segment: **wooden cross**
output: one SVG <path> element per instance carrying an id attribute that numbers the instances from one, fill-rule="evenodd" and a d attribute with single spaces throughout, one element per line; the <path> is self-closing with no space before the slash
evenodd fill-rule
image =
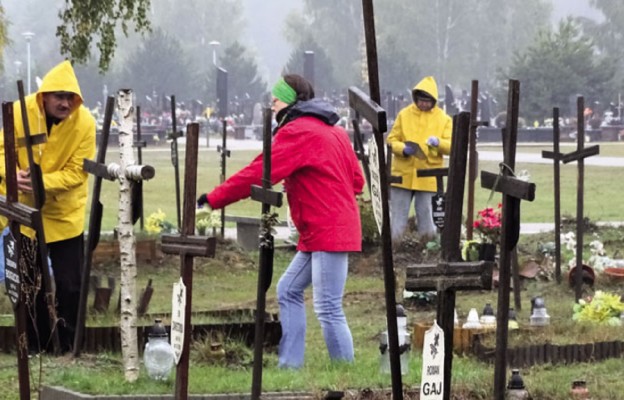
<path id="1" fill-rule="evenodd" d="M 482 119 L 478 121 L 478 108 L 479 86 L 478 80 L 473 80 L 471 87 L 471 102 L 470 113 L 471 117 L 469 135 L 468 166 L 468 190 L 467 199 L 466 222 L 466 236 L 467 240 L 473 240 L 474 202 L 475 183 L 477 175 L 478 165 L 479 160 L 478 156 L 478 152 L 476 148 L 477 142 L 477 130 L 479 126 L 488 126 L 490 121 Z"/>
<path id="2" fill-rule="evenodd" d="M 177 139 L 182 137 L 182 132 L 177 130 L 177 124 L 176 105 L 175 94 L 170 96 L 171 107 L 172 131 L 168 136 L 171 141 L 171 159 L 174 170 L 174 178 L 176 193 L 176 200 L 177 222 L 178 230 L 181 230 L 181 211 L 180 188 L 179 168 L 178 149 L 178 144 Z"/>
<path id="3" fill-rule="evenodd" d="M 57 327 L 58 320 L 56 310 L 56 303 L 53 285 L 53 278 L 50 274 L 50 270 L 48 266 L 48 251 L 41 214 L 40 212 L 32 217 L 38 219 L 33 228 L 36 232 L 38 252 L 38 259 L 37 263 L 41 266 L 40 271 L 45 292 L 45 301 L 47 305 L 47 309 L 50 322 L 50 333 L 54 353 L 60 352 L 60 344 Z M 31 136 L 25 99 L 25 95 L 22 81 L 17 81 L 20 107 L 24 132 L 24 137 L 28 160 L 28 166 L 31 180 L 32 192 L 36 209 L 41 210 L 45 202 L 45 191 L 41 167 L 34 160 L 32 145 L 36 142 L 34 138 L 36 136 L 47 138 L 47 134 Z"/>
<path id="4" fill-rule="evenodd" d="M 135 189 L 135 197 L 133 200 L 133 211 L 134 215 L 133 218 L 136 223 L 136 219 L 140 219 L 140 230 L 142 231 L 144 227 L 143 198 L 142 181 L 136 183 L 133 189 Z M 139 105 L 136 108 L 137 132 L 136 139 L 132 145 L 137 149 L 137 161 L 139 165 L 142 165 L 142 149 L 147 146 L 146 140 L 142 139 L 141 126 L 141 110 Z"/>
<path id="5" fill-rule="evenodd" d="M 533 201 L 535 196 L 535 184 L 523 181 L 512 176 L 515 165 L 516 147 L 518 124 L 519 96 L 519 80 L 509 80 L 509 87 L 507 121 L 503 131 L 504 161 L 499 174 L 495 174 L 484 171 L 481 172 L 481 186 L 503 194 L 502 207 L 501 248 L 500 253 L 498 305 L 496 335 L 497 339 L 494 380 L 494 399 L 503 399 L 505 394 L 508 334 L 509 299 L 510 287 L 510 274 L 512 254 L 519 238 L 520 222 L 520 204 L 521 200 Z M 519 292 L 519 280 L 514 279 L 514 290 Z"/>
<path id="6" fill-rule="evenodd" d="M 188 382 L 189 356 L 191 333 L 192 298 L 193 278 L 193 269 L 194 257 L 214 257 L 216 242 L 214 237 L 200 236 L 195 235 L 196 188 L 197 172 L 199 125 L 195 123 L 187 124 L 187 134 L 185 160 L 184 203 L 184 208 L 182 228 L 180 234 L 165 234 L 161 236 L 161 251 L 166 254 L 179 254 L 181 262 L 181 277 L 186 289 L 186 304 L 184 320 L 185 327 L 182 352 L 177 367 L 175 389 L 175 399 L 180 400 L 188 399 Z"/>
<path id="7" fill-rule="evenodd" d="M 221 169 L 220 179 L 220 183 L 225 182 L 226 174 L 227 158 L 230 157 L 230 150 L 227 149 L 227 124 L 228 102 L 228 86 L 227 82 L 228 72 L 224 69 L 217 66 L 217 79 L 216 84 L 218 111 L 222 121 L 222 144 L 217 146 L 217 150 L 221 155 L 220 165 Z M 225 206 L 221 210 L 221 237 L 225 238 Z"/>
<path id="8" fill-rule="evenodd" d="M 0 214 L 6 217 L 9 221 L 10 235 L 4 238 L 5 254 L 5 265 L 6 271 L 5 282 L 7 293 L 13 305 L 15 318 L 19 385 L 20 399 L 30 399 L 30 390 L 28 352 L 26 299 L 22 289 L 24 272 L 20 266 L 21 256 L 20 225 L 35 227 L 41 221 L 39 210 L 25 205 L 18 202 L 18 197 L 16 171 L 16 160 L 14 130 L 13 105 L 9 102 L 3 102 L 2 107 L 4 135 L 5 175 L 7 197 L 0 195 Z M 11 252 L 9 242 L 14 244 Z"/>
<path id="9" fill-rule="evenodd" d="M 106 101 L 103 125 L 98 151 L 95 162 L 84 158 L 83 165 L 83 170 L 94 175 L 91 198 L 91 204 L 87 237 L 87 243 L 85 251 L 84 265 L 81 278 L 81 285 L 75 334 L 74 338 L 73 353 L 74 357 L 79 357 L 81 353 L 83 344 L 86 317 L 87 303 L 93 254 L 99 242 L 101 223 L 103 212 L 103 206 L 100 200 L 102 178 L 113 179 L 110 175 L 107 170 L 103 170 L 108 143 L 112 118 L 114 112 L 115 100 L 114 96 L 108 96 Z"/>
<path id="10" fill-rule="evenodd" d="M 414 291 L 438 290 L 437 321 L 445 334 L 444 341 L 445 345 L 443 399 L 450 399 L 451 371 L 452 373 L 454 317 L 457 290 L 487 290 L 491 288 L 494 263 L 489 261 L 469 262 L 462 262 L 460 246 L 461 236 L 461 221 L 466 171 L 468 140 L 468 132 L 470 125 L 470 113 L 463 112 L 453 117 L 453 124 L 452 147 L 449 162 L 445 214 L 445 221 L 441 239 L 443 261 L 435 265 L 415 265 L 406 267 L 406 290 Z"/>
<path id="11" fill-rule="evenodd" d="M 376 161 L 374 158 L 370 160 L 372 165 L 370 169 L 371 179 L 370 187 L 373 210 L 378 228 L 381 234 L 382 246 L 382 256 L 384 276 L 384 283 L 390 366 L 394 398 L 403 394 L 400 390 L 402 383 L 397 321 L 395 293 L 396 289 L 392 249 L 392 240 L 390 232 L 389 195 L 389 172 L 384 149 L 383 133 L 387 130 L 386 113 L 382 108 L 363 92 L 355 87 L 350 87 L 349 92 L 349 104 L 358 114 L 371 123 L 374 135 L 369 144 L 369 153 L 377 156 Z M 388 155 L 392 154 L 388 150 Z"/>
<path id="12" fill-rule="evenodd" d="M 272 233 L 272 227 L 271 206 L 281 207 L 283 194 L 272 190 L 271 173 L 271 146 L 272 134 L 271 129 L 272 113 L 270 108 L 263 108 L 263 167 L 262 186 L 252 185 L 251 190 L 251 199 L 262 203 L 262 222 L 260 234 L 259 274 L 257 288 L 257 301 L 255 319 L 253 374 L 252 378 L 251 399 L 256 400 L 260 399 L 262 388 L 262 370 L 266 300 L 266 292 L 271 284 L 273 270 L 274 240 Z"/>
<path id="13" fill-rule="evenodd" d="M 580 95 L 577 99 L 577 150 L 573 152 L 562 155 L 562 161 L 565 165 L 570 162 L 577 161 L 577 167 L 578 171 L 577 178 L 577 197 L 576 238 L 577 242 L 576 255 L 576 266 L 574 278 L 575 286 L 575 298 L 577 302 L 582 296 L 583 268 L 582 269 L 583 259 L 583 242 L 584 228 L 583 224 L 584 214 L 584 159 L 599 154 L 599 145 L 584 148 L 585 134 L 584 111 L 584 98 Z"/>
<path id="14" fill-rule="evenodd" d="M 559 114 L 559 108 L 555 107 L 553 110 L 553 151 L 542 151 L 542 158 L 551 159 L 553 160 L 554 170 L 554 225 L 555 229 L 554 233 L 555 237 L 555 274 L 557 282 L 561 284 L 561 239 L 560 235 L 561 231 L 561 217 L 560 194 L 560 165 L 563 155 L 560 151 L 560 137 Z"/>

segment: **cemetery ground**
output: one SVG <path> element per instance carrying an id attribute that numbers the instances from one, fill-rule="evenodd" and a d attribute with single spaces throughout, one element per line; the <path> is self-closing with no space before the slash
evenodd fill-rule
<path id="1" fill-rule="evenodd" d="M 354 364 L 330 364 L 319 326 L 311 307 L 311 293 L 306 294 L 308 329 L 306 341 L 306 365 L 301 371 L 278 370 L 276 348 L 266 349 L 263 379 L 263 391 L 302 391 L 320 394 L 324 391 L 353 389 L 364 399 L 368 389 L 391 388 L 390 375 L 379 374 L 379 333 L 385 329 L 385 312 L 382 273 L 378 249 L 369 248 L 363 253 L 352 256 L 344 301 L 345 309 L 354 338 L 356 357 Z M 624 340 L 624 329 L 572 322 L 574 293 L 567 283 L 567 261 L 573 256 L 564 250 L 562 266 L 565 282 L 558 284 L 546 275 L 523 281 L 522 310 L 517 314 L 522 330 L 511 337 L 510 346 L 525 343 L 541 343 L 564 344 Z M 132 384 L 124 382 L 120 353 L 83 354 L 80 358 L 39 356 L 31 358 L 31 385 L 58 385 L 80 392 L 94 394 L 169 394 L 173 392 L 174 377 L 165 382 L 151 381 L 143 369 L 138 381 Z M 254 308 L 258 253 L 243 251 L 233 245 L 220 242 L 215 259 L 195 259 L 193 305 L 195 310 Z M 189 393 L 250 393 L 252 350 L 234 339 L 213 337 L 192 344 Z M 571 381 L 584 379 L 594 399 L 620 399 L 624 389 L 621 372 L 624 368 L 624 357 L 604 361 L 563 365 L 546 364 L 521 369 L 525 384 L 535 399 L 568 399 Z M 586 167 L 585 200 L 586 215 L 592 221 L 619 221 L 623 219 L 621 167 Z M 144 151 L 144 162 L 156 167 L 156 179 L 144 184 L 145 216 L 161 208 L 170 222 L 175 223 L 175 188 L 168 148 L 162 151 Z M 473 355 L 455 355 L 453 362 L 453 399 L 490 399 L 492 394 L 493 366 L 479 361 Z M 138 289 L 144 287 L 150 278 L 155 291 L 147 314 L 168 313 L 171 309 L 171 286 L 179 277 L 179 257 L 163 256 L 159 261 L 139 265 Z M 537 186 L 536 201 L 522 205 L 522 222 L 553 222 L 552 164 L 517 163 L 517 171 L 527 169 Z M 198 194 L 213 187 L 218 181 L 219 156 L 214 149 L 200 149 Z M 14 354 L 0 354 L 0 399 L 17 399 L 16 359 Z M 599 227 L 588 233 L 584 243 L 589 243 L 597 233 L 611 258 L 624 258 L 624 229 Z M 486 303 L 496 304 L 497 294 L 495 290 L 478 292 L 457 292 L 457 310 L 462 323 L 471 307 L 481 311 Z M 576 200 L 576 166 L 562 166 L 562 215 L 574 215 Z M 539 245 L 554 240 L 552 232 L 521 236 L 518 250 L 521 263 L 531 258 L 542 261 Z M 103 182 L 102 202 L 105 206 L 103 231 L 112 231 L 116 221 L 117 183 Z M 530 299 L 537 295 L 543 296 L 551 319 L 550 327 L 529 329 Z M 292 250 L 282 249 L 276 252 L 273 283 L 267 294 L 267 312 L 278 312 L 274 285 L 292 257 Z M 436 307 L 423 302 L 406 303 L 410 324 L 432 322 Z M 404 386 L 411 388 L 419 387 L 421 366 L 420 349 L 412 349 L 409 373 L 403 377 Z M 585 287 L 587 296 L 601 290 L 624 294 L 624 284 L 598 274 L 593 288 Z M 413 242 L 409 252 L 401 253 L 402 258 L 413 258 L 414 263 L 436 258 L 435 250 L 426 253 L 424 243 Z M 260 205 L 246 201 L 227 208 L 227 215 L 259 216 Z M 87 325 L 115 325 L 119 321 L 112 304 L 110 310 L 102 314 L 90 313 Z M 228 163 L 228 171 L 238 171 L 257 151 L 233 151 Z M 119 277 L 119 265 L 110 262 L 94 264 L 94 274 Z M 8 296 L 0 296 L 0 324 L 13 324 Z M 601 155 L 624 158 L 624 146 L 619 143 L 601 147 Z M 475 208 L 480 209 L 488 205 L 489 192 L 480 188 L 477 180 Z M 497 162 L 485 161 L 479 165 L 482 170 L 497 171 Z M 222 342 L 225 353 L 211 351 L 210 342 Z M 110 149 L 106 160 L 117 160 L 116 149 Z M 150 326 L 153 320 L 146 316 L 138 324 Z M 531 147 L 526 152 L 538 152 L 549 147 Z M 565 224 L 562 233 L 574 230 L 574 225 Z M 194 318 L 193 323 L 207 322 Z M 520 145 L 517 153 L 525 152 Z M 496 146 L 486 150 L 498 151 Z"/>

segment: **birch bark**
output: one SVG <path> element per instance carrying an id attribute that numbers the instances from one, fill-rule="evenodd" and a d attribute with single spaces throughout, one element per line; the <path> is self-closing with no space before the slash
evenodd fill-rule
<path id="1" fill-rule="evenodd" d="M 121 315 L 120 326 L 124 374 L 126 381 L 133 382 L 138 379 L 140 362 L 139 361 L 136 323 L 137 319 L 136 311 L 137 307 L 136 301 L 136 280 L 137 274 L 135 250 L 136 243 L 133 231 L 132 216 L 131 187 L 132 181 L 122 172 L 118 177 L 120 184 L 118 218 L 118 234 L 120 250 L 121 281 L 120 285 L 121 297 Z M 134 166 L 133 149 L 133 127 L 135 110 L 132 103 L 133 92 L 129 88 L 118 91 L 117 102 L 118 115 L 121 121 L 119 132 L 120 161 L 121 171 L 127 171 L 129 167 Z"/>

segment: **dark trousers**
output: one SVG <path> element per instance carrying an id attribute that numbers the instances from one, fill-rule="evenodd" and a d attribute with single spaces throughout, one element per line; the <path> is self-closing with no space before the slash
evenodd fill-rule
<path id="1" fill-rule="evenodd" d="M 62 353 L 72 351 L 77 319 L 81 280 L 81 274 L 84 256 L 84 242 L 83 233 L 76 237 L 48 244 L 48 248 L 55 286 L 56 311 L 59 322 L 57 328 Z M 42 284 L 37 285 L 41 280 L 41 272 L 42 264 L 37 251 L 36 242 L 22 236 L 22 251 L 23 257 L 31 267 L 28 280 L 34 287 L 39 286 L 39 290 L 33 290 L 34 302 L 34 309 L 30 309 L 30 316 L 28 320 L 28 334 L 29 346 L 32 351 L 52 351 L 52 344 L 50 338 L 51 333 L 49 315 L 45 298 L 45 289 Z"/>

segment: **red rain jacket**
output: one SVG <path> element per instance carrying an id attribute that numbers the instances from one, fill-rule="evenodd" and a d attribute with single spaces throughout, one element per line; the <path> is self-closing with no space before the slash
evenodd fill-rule
<path id="1" fill-rule="evenodd" d="M 347 134 L 342 128 L 329 125 L 313 116 L 302 116 L 286 124 L 279 129 L 273 140 L 271 161 L 272 165 L 271 180 L 275 184 L 283 180 L 292 219 L 300 235 L 297 249 L 304 252 L 323 251 L 333 252 L 361 251 L 361 227 L 359 209 L 355 195 L 361 193 L 364 183 L 363 174 Z M 211 208 L 218 209 L 250 196 L 251 184 L 261 185 L 262 167 L 262 155 L 259 155 L 247 166 L 228 179 L 207 195 Z"/>

